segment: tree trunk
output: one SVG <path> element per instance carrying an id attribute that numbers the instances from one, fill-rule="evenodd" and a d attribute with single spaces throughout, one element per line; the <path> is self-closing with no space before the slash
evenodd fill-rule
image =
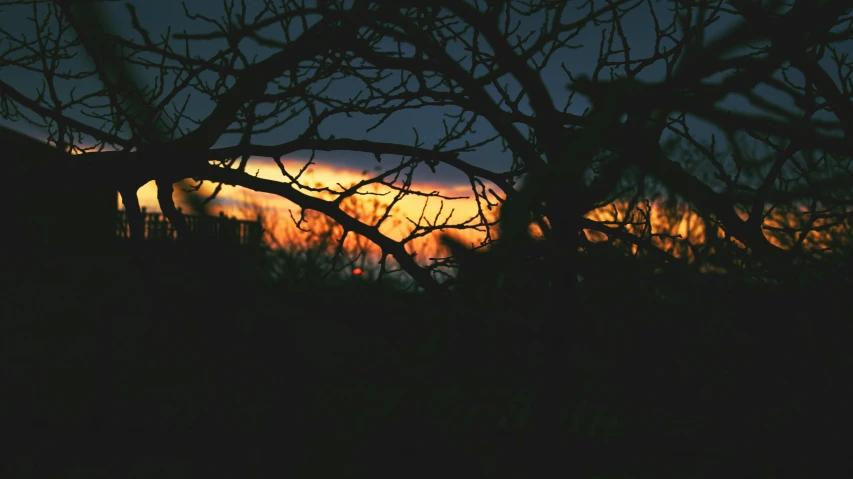
<path id="1" fill-rule="evenodd" d="M 581 458 L 568 455 L 577 448 L 567 449 L 562 439 L 560 423 L 561 413 L 570 397 L 569 338 L 570 331 L 578 319 L 577 288 L 575 258 L 577 251 L 578 222 L 573 218 L 575 212 L 564 210 L 548 216 L 551 221 L 555 256 L 550 272 L 552 285 L 544 301 L 546 306 L 538 336 L 542 349 L 542 362 L 535 374 L 534 393 L 526 439 L 526 448 L 533 478 L 565 475 L 567 462 L 570 458 L 573 464 Z"/>

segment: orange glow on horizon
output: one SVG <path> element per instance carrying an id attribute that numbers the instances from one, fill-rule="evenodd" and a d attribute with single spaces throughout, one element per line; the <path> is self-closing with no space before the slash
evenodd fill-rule
<path id="1" fill-rule="evenodd" d="M 676 257 L 694 260 L 696 251 L 706 245 L 706 223 L 688 204 L 658 200 L 646 204 L 640 203 L 628 214 L 629 202 L 618 201 L 589 212 L 584 216 L 606 226 L 620 228 L 646 240 Z M 315 212 L 308 211 L 299 229 L 291 218 L 299 220 L 300 208 L 284 198 L 239 187 L 223 185 L 217 199 L 209 204 L 208 212 L 248 220 L 261 216 L 272 240 L 280 246 L 297 245 L 304 247 L 318 246 L 312 236 L 339 239 L 341 232 L 333 221 Z M 839 246 L 846 247 L 853 245 L 853 207 L 836 208 L 831 215 L 809 210 L 806 206 L 776 206 L 762 221 L 761 231 L 770 243 L 782 249 L 800 248 L 806 252 L 817 254 Z M 450 200 L 413 195 L 402 196 L 378 230 L 396 241 L 404 238 L 414 230 L 413 223 L 458 225 L 480 223 L 470 184 L 442 184 L 435 182 L 414 182 L 411 189 L 426 192 L 439 192 L 446 196 L 466 198 Z M 340 166 L 330 166 L 318 162 L 309 166 L 299 177 L 299 183 L 313 189 L 299 188 L 303 194 L 328 199 L 334 197 L 330 192 L 318 191 L 324 187 L 338 191 L 371 177 L 376 173 Z M 370 191 L 363 190 L 340 205 L 345 212 L 366 224 L 373 225 L 385 212 L 398 191 L 385 185 L 374 185 Z M 408 241 L 407 250 L 414 254 L 417 262 L 426 266 L 430 258 L 448 256 L 449 252 L 437 241 L 440 231 Z M 253 157 L 249 159 L 246 171 L 258 177 L 289 183 L 273 161 Z M 373 244 L 350 233 L 344 241 L 344 250 L 361 250 L 366 260 L 379 261 L 379 251 Z M 486 238 L 484 229 L 451 228 L 445 231 L 461 242 L 477 246 Z M 140 188 L 137 193 L 141 206 L 152 212 L 159 212 L 156 187 L 153 181 Z M 305 166 L 305 160 L 283 159 L 282 164 L 289 175 L 296 176 Z M 608 240 L 606 234 L 585 228 L 588 239 L 595 242 Z M 177 206 L 189 213 L 191 209 L 186 195 L 175 194 Z M 206 181 L 197 193 L 205 198 L 214 192 L 216 185 Z M 483 208 L 483 214 L 488 221 L 494 221 L 498 214 L 497 208 L 490 211 Z M 528 229 L 533 237 L 542 237 L 543 231 L 533 222 Z M 718 226 L 712 226 L 717 240 L 727 237 L 725 231 Z M 736 213 L 743 221 L 749 217 L 746 211 L 736 209 Z M 729 242 L 742 249 L 744 244 L 730 237 Z M 362 267 L 352 270 L 355 275 L 367 273 Z M 81 149 L 70 149 L 72 155 L 82 154 Z M 495 236 L 498 229 L 493 227 L 490 233 Z"/>
<path id="2" fill-rule="evenodd" d="M 586 217 L 607 226 L 619 228 L 643 238 L 676 257 L 694 261 L 696 252 L 706 243 L 706 223 L 688 204 L 658 200 L 646 204 L 638 203 L 626 222 L 628 202 L 615 202 L 589 212 Z M 223 185 L 217 199 L 210 203 L 210 212 L 250 220 L 262 215 L 272 240 L 280 246 L 319 247 L 318 237 L 335 245 L 342 232 L 337 224 L 317 212 L 307 211 L 299 229 L 293 222 L 300 219 L 300 207 L 284 198 L 239 187 Z M 416 222 L 435 224 L 450 220 L 449 224 L 460 224 L 477 216 L 477 207 L 469 184 L 444 184 L 415 181 L 411 189 L 427 192 L 437 191 L 446 196 L 462 197 L 466 199 L 444 200 L 415 195 L 402 196 L 378 230 L 394 240 L 400 240 L 411 233 Z M 808 209 L 775 209 L 763 220 L 762 231 L 769 242 L 780 248 L 789 249 L 799 240 L 804 251 L 817 250 L 830 243 L 849 245 L 853 236 L 849 222 L 832 225 L 829 219 L 818 217 L 811 222 L 813 229 L 801 240 L 795 230 L 809 224 Z M 330 200 L 334 195 L 326 191 L 317 191 L 325 187 L 338 191 L 371 177 L 373 173 L 344 167 L 314 163 L 298 178 L 301 184 L 313 189 L 299 189 L 304 194 Z M 373 226 L 386 211 L 398 191 L 384 185 L 372 184 L 341 204 L 343 210 L 363 223 Z M 433 258 L 449 256 L 449 252 L 437 241 L 438 236 L 434 233 L 407 242 L 407 250 L 417 254 L 415 260 L 425 266 Z M 376 264 L 380 258 L 378 248 L 363 238 L 350 233 L 344 241 L 344 250 L 361 251 L 367 261 Z M 272 162 L 252 158 L 245 170 L 263 178 L 290 183 Z M 445 230 L 464 244 L 479 246 L 486 236 L 483 229 L 451 229 Z M 154 182 L 150 182 L 138 190 L 139 203 L 150 211 L 159 211 Z M 304 161 L 283 159 L 282 163 L 289 174 L 295 175 L 306 165 Z M 589 240 L 596 242 L 608 239 L 604 233 L 592 230 L 584 230 Z M 212 193 L 216 185 L 206 181 L 198 192 L 205 198 Z M 541 228 L 533 222 L 528 230 L 535 237 L 542 237 Z M 176 203 L 189 212 L 189 204 L 177 194 Z M 497 217 L 498 211 L 483 210 L 491 222 Z M 715 226 L 716 238 L 725 238 L 725 231 Z M 736 211 L 744 221 L 748 216 L 745 211 Z M 730 239 L 738 247 L 743 248 L 743 243 Z M 498 229 L 493 228 L 490 234 L 495 235 Z"/>
<path id="3" fill-rule="evenodd" d="M 279 247 L 292 246 L 303 248 L 334 246 L 342 233 L 332 220 L 314 211 L 306 211 L 303 222 L 298 229 L 294 221 L 300 220 L 300 208 L 292 202 L 277 195 L 253 191 L 245 188 L 223 185 L 215 200 L 209 203 L 209 213 L 217 215 L 221 212 L 228 216 L 250 221 L 260 215 L 271 238 Z M 445 196 L 464 198 L 451 200 L 407 194 L 398 200 L 379 228 L 380 232 L 397 241 L 409 235 L 419 221 L 423 225 L 447 222 L 452 225 L 465 223 L 477 214 L 477 205 L 472 201 L 473 193 L 469 184 L 444 184 L 414 181 L 411 189 L 428 193 L 436 191 Z M 349 215 L 368 225 L 374 225 L 385 213 L 398 191 L 385 185 L 373 184 L 359 190 L 360 194 L 346 199 L 339 206 Z M 329 188 L 337 191 L 356 184 L 372 176 L 369 172 L 314 163 L 299 178 L 300 184 L 316 189 Z M 429 258 L 446 256 L 434 233 L 414 239 L 407 244 L 407 251 L 417 252 L 415 260 L 424 266 L 430 262 Z M 349 233 L 344 242 L 344 249 L 350 251 L 363 251 L 369 262 L 377 263 L 379 259 L 379 249 L 364 238 Z M 250 160 L 246 170 L 262 178 L 289 183 L 275 164 L 258 160 Z M 160 212 L 155 182 L 151 181 L 137 191 L 140 206 L 151 212 Z M 484 238 L 484 232 L 469 230 L 453 230 L 468 242 L 479 244 Z M 304 161 L 282 159 L 282 163 L 288 173 L 294 176 L 305 165 Z M 298 190 L 307 195 L 329 200 L 336 196 L 326 191 L 313 191 L 305 188 Z M 216 187 L 214 183 L 204 182 L 197 194 L 204 198 L 212 194 Z M 186 212 L 192 211 L 185 195 L 175 194 L 176 205 Z M 483 209 L 492 222 L 497 212 Z"/>
<path id="4" fill-rule="evenodd" d="M 625 225 L 626 230 L 638 236 L 649 239 L 651 243 L 679 258 L 695 259 L 695 251 L 706 245 L 706 223 L 688 204 L 668 205 L 666 201 L 650 202 L 650 212 L 643 208 L 635 210 Z M 830 244 L 849 246 L 853 243 L 853 225 L 848 221 L 832 223 L 818 212 L 812 215 L 806 206 L 797 207 L 776 208 L 763 218 L 761 231 L 770 244 L 783 249 L 791 249 L 798 240 L 803 251 L 815 253 L 823 250 Z M 587 214 L 587 218 L 613 227 L 625 221 L 628 203 L 622 202 L 602 207 Z M 606 234 L 598 231 L 585 230 L 589 239 L 594 242 L 607 240 Z M 726 232 L 717 225 L 714 232 L 718 239 L 726 239 Z M 744 244 L 733 237 L 728 240 L 740 249 L 744 248 Z M 738 216 L 745 221 L 750 216 L 745 211 L 737 211 Z M 841 216 L 848 215 L 853 211 L 849 206 L 846 210 L 834 213 Z M 807 229 L 811 223 L 811 230 L 801 239 L 802 229 Z"/>

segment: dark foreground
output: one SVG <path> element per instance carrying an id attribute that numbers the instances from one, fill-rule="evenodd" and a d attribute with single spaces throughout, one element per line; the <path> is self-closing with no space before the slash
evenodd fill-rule
<path id="1" fill-rule="evenodd" d="M 573 335 L 561 378 L 569 384 L 561 419 L 563 468 L 552 477 L 836 477 L 847 461 L 843 439 L 849 430 L 851 315 L 843 287 L 744 295 L 718 289 L 673 305 L 620 300 L 618 294 L 554 310 L 525 304 L 516 308 L 471 304 L 457 298 L 443 302 L 356 285 L 335 289 L 262 286 L 245 272 L 199 261 L 191 274 L 177 273 L 173 265 L 149 265 L 142 277 L 118 273 L 140 267 L 131 258 L 89 259 L 84 273 L 69 273 L 54 261 L 5 268 L 1 330 L 3 385 L 0 431 L 6 436 L 2 477 L 105 477 L 529 477 L 522 439 L 534 390 L 530 379 L 541 366 L 533 331 L 537 318 L 552 313 L 573 322 Z"/>

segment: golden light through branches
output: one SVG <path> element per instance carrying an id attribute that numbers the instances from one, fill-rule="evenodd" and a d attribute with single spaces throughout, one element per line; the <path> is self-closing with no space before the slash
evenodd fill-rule
<path id="1" fill-rule="evenodd" d="M 724 230 L 703 218 L 692 206 L 679 200 L 659 200 L 634 204 L 632 212 L 628 201 L 616 201 L 589 212 L 586 217 L 602 225 L 621 229 L 652 244 L 675 257 L 693 262 L 725 244 L 738 248 L 744 245 L 733 239 L 726 239 Z M 258 214 L 263 215 L 272 245 L 278 248 L 314 249 L 333 255 L 344 230 L 328 217 L 313 211 L 300 212 L 299 208 L 286 199 L 238 187 L 223 186 L 210 208 L 213 214 L 223 213 L 241 219 L 254 219 Z M 762 225 L 763 235 L 774 245 L 784 249 L 796 247 L 815 254 L 830 254 L 834 246 L 849 246 L 853 240 L 853 227 L 849 219 L 853 209 L 847 208 L 845 221 L 838 221 L 838 210 L 831 219 L 823 210 L 803 208 L 775 207 L 767 213 Z M 346 198 L 340 207 L 364 223 L 374 225 L 384 214 L 390 217 L 380 225 L 380 232 L 398 240 L 408 236 L 417 218 L 435 216 L 442 206 L 440 201 L 408 195 L 387 212 L 393 193 L 391 188 L 373 184 L 359 195 Z M 306 193 L 330 200 L 335 195 L 323 189 L 338 185 L 351 186 L 364 178 L 363 172 L 343 167 L 314 164 L 306 170 L 299 182 L 313 189 Z M 446 194 L 468 198 L 444 201 L 444 212 L 454 211 L 454 218 L 470 218 L 478 212 L 468 184 L 418 184 L 421 190 L 438 190 Z M 379 248 L 361 236 L 349 233 L 342 244 L 345 255 L 359 258 L 356 268 L 363 274 L 374 269 L 380 258 Z M 449 252 L 441 245 L 436 232 L 410 241 L 409 247 L 419 264 L 426 266 L 435 258 L 448 256 Z M 485 231 L 476 229 L 450 230 L 456 238 L 467 244 L 478 247 L 485 239 Z M 157 209 L 156 188 L 152 182 L 139 190 L 140 203 L 153 211 Z M 253 167 L 260 177 L 281 178 L 277 166 L 261 163 Z M 590 242 L 607 241 L 607 236 L 600 231 L 584 230 Z M 304 160 L 285 160 L 284 165 L 292 171 L 304 167 Z M 198 191 L 203 196 L 212 194 L 216 186 L 205 182 Z M 531 222 L 530 230 L 532 237 L 542 237 L 538 224 Z M 627 245 L 633 255 L 639 253 L 637 245 Z M 491 222 L 497 219 L 497 209 L 489 213 Z M 707 232 L 714 230 L 713 241 L 709 242 Z M 744 220 L 748 214 L 742 211 L 738 213 Z M 498 230 L 494 228 L 489 233 L 494 237 Z M 715 269 L 702 265 L 703 270 Z"/>

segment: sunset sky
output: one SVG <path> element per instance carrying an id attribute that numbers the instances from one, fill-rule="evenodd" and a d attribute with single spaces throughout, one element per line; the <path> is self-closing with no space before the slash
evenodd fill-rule
<path id="1" fill-rule="evenodd" d="M 276 216 L 275 228 L 289 228 L 293 227 L 289 212 L 297 216 L 299 209 L 294 203 L 275 195 L 257 192 L 244 188 L 225 185 L 211 204 L 212 210 L 216 213 L 222 211 L 242 219 L 253 219 L 256 212 L 266 216 Z M 446 181 L 442 182 L 415 182 L 412 188 L 424 191 L 433 191 L 440 190 L 444 195 L 464 198 L 444 201 L 444 208 L 441 218 L 446 218 L 451 209 L 455 210 L 452 220 L 457 221 L 469 218 L 476 213 L 476 203 L 470 200 L 472 194 L 470 185 Z M 345 186 L 354 184 L 375 172 L 350 168 L 345 165 L 321 165 L 310 166 L 303 178 L 305 183 L 311 186 L 319 184 L 333 186 L 339 183 Z M 407 195 L 395 207 L 395 218 L 402 219 L 409 217 L 416 221 L 423 211 L 426 216 L 433 217 L 438 213 L 442 199 L 431 198 L 424 209 L 426 198 Z M 280 180 L 282 175 L 276 164 L 270 160 L 262 158 L 251 159 L 247 171 L 253 173 L 257 172 L 259 177 Z M 159 211 L 156 196 L 156 187 L 154 182 L 150 182 L 138 191 L 140 202 L 148 211 Z M 401 222 L 400 228 L 390 228 L 391 222 L 388 229 L 382 230 L 394 239 L 399 239 L 411 229 Z M 305 165 L 305 161 L 283 159 L 282 163 L 288 172 L 294 173 Z M 384 191 L 377 191 L 386 195 L 379 198 L 381 203 L 387 204 L 395 193 L 386 187 Z M 206 182 L 199 192 L 207 194 L 214 192 L 215 184 Z M 365 202 L 374 198 L 366 197 Z M 306 191 L 307 194 L 320 195 Z"/>
<path id="2" fill-rule="evenodd" d="M 333 134 L 338 138 L 351 138 L 413 144 L 416 137 L 429 149 L 444 133 L 442 122 L 448 109 L 434 107 L 400 111 L 388 121 L 371 131 L 367 131 L 379 118 L 369 116 L 333 117 L 322 124 L 320 131 L 323 135 Z M 543 73 L 543 79 L 556 105 L 564 105 L 569 98 L 568 79 L 561 67 L 561 62 L 575 76 L 592 73 L 598 58 L 601 28 L 589 27 L 571 43 L 584 46 L 557 54 Z M 318 152 L 312 170 L 313 179 L 327 186 L 351 184 L 374 172 L 375 166 L 386 168 L 400 159 L 386 156 L 380 166 L 372 155 L 344 152 Z M 142 24 L 154 39 L 170 31 L 206 32 L 214 29 L 204 21 L 190 21 L 185 16 L 181 2 L 169 0 L 131 0 Z M 288 201 L 281 198 L 226 186 L 213 206 L 243 217 L 249 208 L 247 202 L 263 207 L 289 221 L 287 209 L 296 209 Z M 434 173 L 425 168 L 419 168 L 414 179 L 414 187 L 427 191 L 438 190 L 447 195 L 472 197 L 467 179 L 450 167 L 439 165 Z M 623 25 L 635 59 L 650 54 L 654 46 L 655 35 L 648 7 L 636 8 L 624 18 Z M 31 98 L 37 98 L 37 91 L 44 86 L 43 74 L 5 65 L 0 72 L 0 79 Z M 473 152 L 462 154 L 461 158 L 475 165 L 497 171 L 506 170 L 511 160 L 510 152 L 502 152 L 500 142 L 494 142 Z M 12 34 L 25 34 L 32 38 L 33 25 L 25 18 L 34 14 L 32 5 L 6 6 L 0 15 L 0 26 Z M 308 115 L 303 115 L 284 127 L 253 137 L 253 144 L 272 145 L 292 140 L 303 131 Z M 130 27 L 130 16 L 123 2 L 107 3 L 115 30 L 136 41 L 141 37 Z M 223 14 L 222 3 L 206 0 L 186 0 L 189 12 L 219 19 Z M 725 147 L 725 138 L 709 124 L 689 117 L 693 137 L 706 142 L 715 132 L 720 150 Z M 280 171 L 270 159 L 252 159 L 247 170 L 264 178 L 281 179 Z M 59 94 L 66 95 L 76 86 L 76 97 L 100 88 L 96 79 L 58 83 Z M 227 46 L 223 39 L 191 43 L 192 56 L 209 57 Z M 330 92 L 333 97 L 350 98 L 363 88 L 356 80 L 344 79 L 337 82 Z M 197 119 L 202 118 L 214 108 L 211 101 L 196 95 L 188 100 L 188 114 Z M 784 94 L 765 86 L 759 86 L 755 91 L 767 100 L 782 107 L 798 110 Z M 409 198 L 400 205 L 400 217 L 418 217 L 423 207 L 424 198 Z M 47 132 L 24 122 L 10 122 L 0 119 L 0 124 L 44 140 Z M 468 218 L 475 212 L 476 204 L 469 200 L 457 200 L 445 205 L 455 208 L 454 219 Z M 731 95 L 722 102 L 722 107 L 749 112 L 759 112 L 743 97 Z M 250 57 L 256 54 L 259 61 L 275 51 L 246 39 L 240 47 Z M 306 163 L 311 152 L 297 152 L 282 160 L 287 170 L 296 171 Z M 139 191 L 141 203 L 152 211 L 158 210 L 154 187 L 150 183 Z M 664 75 L 663 63 L 659 62 L 638 76 L 643 81 L 660 81 Z M 492 136 L 495 131 L 481 119 L 475 126 L 476 133 L 467 138 L 473 142 Z M 721 20 L 708 29 L 709 40 L 733 25 L 732 17 L 723 14 Z M 568 111 L 580 115 L 589 104 L 582 95 L 576 95 Z M 84 55 L 63 62 L 63 69 L 73 71 L 82 68 Z M 232 134 L 221 137 L 216 147 L 230 146 L 237 143 L 238 137 Z M 537 29 L 541 24 L 541 18 L 527 18 L 521 30 Z M 659 17 L 663 18 L 669 2 L 655 2 Z M 250 19 L 257 11 L 260 3 L 248 2 Z M 140 70 L 136 73 L 152 82 L 154 72 Z M 173 101 L 174 106 L 183 104 L 187 93 L 181 93 Z M 579 17 L 587 11 L 569 8 L 569 16 Z M 431 199 L 428 214 L 440 205 L 436 199 Z M 70 111 L 69 116 L 86 121 L 79 111 Z M 506 78 L 511 90 L 519 88 L 512 78 Z M 457 48 L 452 54 L 460 56 L 464 54 Z M 202 191 L 212 191 L 213 185 L 207 185 Z"/>

